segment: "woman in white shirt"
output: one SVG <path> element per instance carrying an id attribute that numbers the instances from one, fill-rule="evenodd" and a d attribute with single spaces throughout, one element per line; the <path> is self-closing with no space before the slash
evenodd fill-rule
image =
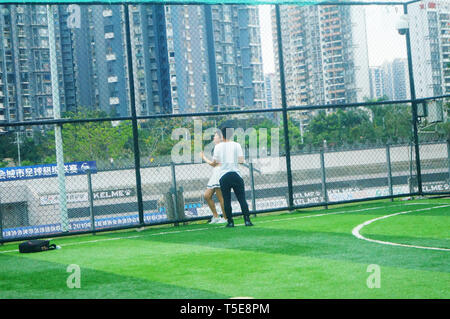
<path id="1" fill-rule="evenodd" d="M 212 212 L 213 216 L 210 223 L 225 223 L 227 222 L 225 214 L 224 201 L 220 187 L 219 179 L 220 177 L 220 166 L 213 166 L 211 161 L 207 159 L 203 152 L 200 153 L 204 161 L 213 167 L 213 171 L 211 176 L 207 184 L 207 188 L 205 192 L 204 197 L 206 201 Z M 213 197 L 214 193 L 215 193 L 219 201 L 221 207 L 223 218 L 218 215 Z M 217 132 L 214 136 L 214 142 L 216 146 L 222 141 L 220 136 Z"/>

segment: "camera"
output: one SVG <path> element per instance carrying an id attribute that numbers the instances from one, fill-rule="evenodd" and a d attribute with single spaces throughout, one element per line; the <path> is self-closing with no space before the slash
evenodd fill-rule
<path id="1" fill-rule="evenodd" d="M 409 28 L 409 20 L 407 16 L 406 15 L 402 15 L 399 20 L 396 24 L 396 28 L 400 35 L 405 35 L 407 32 Z"/>

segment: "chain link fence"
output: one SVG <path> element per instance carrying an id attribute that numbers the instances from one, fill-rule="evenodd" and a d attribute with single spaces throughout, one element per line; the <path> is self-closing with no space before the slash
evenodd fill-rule
<path id="1" fill-rule="evenodd" d="M 272 6 L 203 4 L 199 5 L 124 4 L 80 5 L 1 4 L 0 10 L 0 242 L 29 238 L 85 233 L 210 219 L 213 215 L 208 186 L 213 169 L 202 157 L 211 161 L 216 130 L 226 123 L 235 127 L 233 139 L 242 145 L 246 161 L 240 168 L 250 212 L 256 213 L 375 199 L 422 195 L 447 195 L 450 189 L 450 156 L 448 116 L 448 53 L 449 11 L 445 2 L 424 1 L 408 5 L 344 5 Z M 391 23 L 401 17 L 407 8 L 410 18 L 412 62 L 408 62 L 408 44 Z M 414 55 L 423 35 L 437 32 L 439 49 L 435 50 L 435 41 L 425 43 L 431 48 L 430 59 L 426 61 Z M 216 187 L 212 200 L 219 215 L 223 212 Z M 232 195 L 233 213 L 240 215 L 240 205 Z M 416 84 L 416 98 L 411 97 L 410 80 Z M 425 29 L 414 24 L 424 18 L 428 23 Z"/>

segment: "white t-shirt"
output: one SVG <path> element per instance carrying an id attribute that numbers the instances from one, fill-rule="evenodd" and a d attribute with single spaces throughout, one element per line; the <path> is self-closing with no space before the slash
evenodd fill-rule
<path id="1" fill-rule="evenodd" d="M 236 172 L 240 177 L 241 175 L 239 168 L 239 163 L 238 159 L 243 156 L 243 152 L 240 144 L 236 142 L 232 141 L 222 142 L 215 146 L 213 158 L 216 162 L 220 163 L 219 170 L 220 168 L 219 179 L 227 173 L 230 172 Z"/>

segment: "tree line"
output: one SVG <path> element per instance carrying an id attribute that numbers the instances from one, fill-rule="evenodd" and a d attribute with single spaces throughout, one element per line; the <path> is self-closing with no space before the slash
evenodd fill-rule
<path id="1" fill-rule="evenodd" d="M 412 141 L 412 119 L 410 105 L 379 105 L 326 112 L 325 110 L 317 111 L 303 131 L 301 131 L 301 117 L 296 115 L 297 111 L 288 112 L 288 128 L 291 151 L 298 152 L 321 148 L 325 145 L 329 148 L 362 145 L 379 145 L 389 143 L 407 143 Z M 134 144 L 131 121 L 98 121 L 73 124 L 64 124 L 62 129 L 64 156 L 65 162 L 94 160 L 103 164 L 99 166 L 132 165 L 134 158 Z M 193 144 L 194 122 L 192 118 L 178 118 L 139 120 L 138 127 L 138 136 L 139 148 L 144 164 L 150 164 L 160 158 L 167 160 L 174 145 L 180 141 L 172 139 L 172 133 L 175 128 L 185 128 L 189 131 Z M 56 163 L 54 130 L 35 130 L 31 136 L 20 135 L 21 166 L 51 163 Z M 223 122 L 232 120 L 234 126 L 245 129 L 254 128 L 258 135 L 261 128 L 266 128 L 269 149 L 272 138 L 270 134 L 272 128 L 279 128 L 279 148 L 282 153 L 284 149 L 284 132 L 281 114 L 265 113 L 263 115 L 240 117 L 219 116 L 202 118 L 203 130 L 210 127 L 219 127 Z M 0 168 L 9 165 L 18 165 L 18 150 L 16 133 L 12 132 L 0 135 Z M 63 117 L 74 119 L 90 119 L 108 117 L 104 111 L 81 109 L 75 113 L 65 113 Z M 437 124 L 434 137 L 439 140 L 450 139 L 450 122 Z M 212 140 L 204 140 L 203 145 L 209 144 Z M 12 158 L 13 164 L 6 161 Z M 249 142 L 247 138 L 245 143 L 247 147 Z"/>

